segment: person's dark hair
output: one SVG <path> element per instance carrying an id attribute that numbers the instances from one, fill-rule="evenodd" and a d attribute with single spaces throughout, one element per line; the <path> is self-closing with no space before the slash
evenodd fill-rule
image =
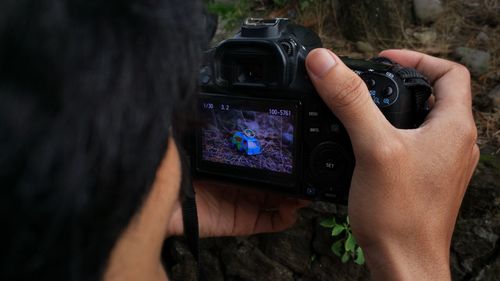
<path id="1" fill-rule="evenodd" d="M 165 154 L 175 109 L 182 109 L 181 103 L 196 91 L 200 46 L 198 33 L 201 5 L 194 0 L 0 0 L 0 237 L 0 280 L 97 280 L 101 278 L 114 243 L 140 207 L 154 180 L 156 170 Z"/>

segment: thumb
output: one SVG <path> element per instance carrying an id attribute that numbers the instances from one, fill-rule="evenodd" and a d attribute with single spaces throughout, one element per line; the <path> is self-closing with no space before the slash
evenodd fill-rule
<path id="1" fill-rule="evenodd" d="M 345 127 L 351 138 L 353 146 L 364 145 L 359 142 L 366 142 L 367 145 L 371 145 L 379 138 L 385 138 L 388 130 L 391 126 L 385 117 L 371 99 L 368 89 L 363 80 L 343 63 L 338 57 L 329 50 L 319 48 L 310 52 L 306 59 L 306 66 L 310 77 L 316 89 L 321 97 Z"/>

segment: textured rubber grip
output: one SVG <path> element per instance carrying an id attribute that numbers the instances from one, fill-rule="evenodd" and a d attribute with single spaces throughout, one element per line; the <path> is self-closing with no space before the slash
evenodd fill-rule
<path id="1" fill-rule="evenodd" d="M 420 73 L 416 70 L 412 68 L 406 68 L 402 67 L 397 70 L 396 74 L 402 79 L 406 87 L 410 88 L 414 94 L 414 104 L 416 112 L 420 112 L 425 111 L 426 105 L 428 99 L 432 93 L 432 88 L 427 78 Z"/>

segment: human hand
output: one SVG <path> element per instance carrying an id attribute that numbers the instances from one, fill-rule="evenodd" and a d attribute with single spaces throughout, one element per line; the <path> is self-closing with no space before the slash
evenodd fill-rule
<path id="1" fill-rule="evenodd" d="M 209 181 L 195 181 L 194 186 L 196 192 L 200 237 L 227 236 L 239 236 L 270 232 L 279 232 L 291 227 L 295 222 L 298 209 L 309 204 L 308 201 L 290 198 L 277 194 L 240 187 L 237 187 L 219 182 Z M 182 210 L 179 201 L 174 208 L 173 214 L 167 235 L 180 235 L 183 233 Z"/>
<path id="2" fill-rule="evenodd" d="M 329 51 L 318 49 L 312 51 L 307 58 L 306 63 L 312 82 L 325 102 L 346 127 L 351 139 L 356 159 L 356 163 L 350 190 L 348 212 L 353 233 L 363 249 L 374 279 L 381 280 L 450 280 L 449 261 L 449 247 L 455 223 L 464 194 L 479 158 L 479 150 L 476 144 L 477 133 L 471 109 L 470 75 L 466 68 L 458 64 L 412 51 L 394 50 L 384 51 L 379 55 L 387 57 L 404 66 L 415 68 L 429 78 L 434 88 L 435 101 L 432 109 L 425 121 L 419 128 L 411 130 L 396 129 L 386 119 L 371 99 L 365 83 L 352 71 L 343 64 L 339 58 Z"/>

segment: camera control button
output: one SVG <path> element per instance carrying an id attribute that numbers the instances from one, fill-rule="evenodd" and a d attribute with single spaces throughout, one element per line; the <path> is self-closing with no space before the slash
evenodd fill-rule
<path id="1" fill-rule="evenodd" d="M 201 75 L 200 80 L 200 81 L 203 85 L 207 85 L 210 81 L 210 76 L 206 75 Z"/>
<path id="2" fill-rule="evenodd" d="M 316 169 L 319 174 L 334 174 L 339 168 L 340 162 L 339 160 L 340 156 L 338 151 L 332 150 L 324 150 L 317 158 Z"/>
<path id="3" fill-rule="evenodd" d="M 314 196 L 316 193 L 316 188 L 311 186 L 310 186 L 306 188 L 306 194 L 310 196 Z"/>
<path id="4" fill-rule="evenodd" d="M 321 131 L 320 127 L 310 127 L 308 131 L 310 134 L 314 134 L 315 135 L 321 133 Z"/>
<path id="5" fill-rule="evenodd" d="M 315 110 L 316 111 L 309 111 L 308 113 L 308 117 L 315 118 L 319 117 L 319 112 Z"/>
<path id="6" fill-rule="evenodd" d="M 336 167 L 337 167 L 337 163 L 336 159 L 325 159 L 322 164 L 324 165 L 323 168 L 324 171 L 331 172 L 335 171 Z"/>
<path id="7" fill-rule="evenodd" d="M 340 133 L 341 129 L 340 125 L 337 123 L 332 123 L 331 125 L 330 123 L 329 130 L 330 128 L 330 133 L 335 134 L 336 134 Z"/>
<path id="8" fill-rule="evenodd" d="M 393 95 L 393 88 L 389 86 L 387 87 L 383 90 L 383 94 L 385 97 L 389 97 Z"/>
<path id="9" fill-rule="evenodd" d="M 346 160 L 343 150 L 341 146 L 332 142 L 326 142 L 319 145 L 313 150 L 310 161 L 310 167 L 313 173 L 319 176 L 325 176 L 329 177 L 341 173 Z"/>
<path id="10" fill-rule="evenodd" d="M 369 89 L 373 89 L 375 87 L 376 83 L 377 82 L 373 79 L 366 79 L 364 80 L 368 88 Z"/>

